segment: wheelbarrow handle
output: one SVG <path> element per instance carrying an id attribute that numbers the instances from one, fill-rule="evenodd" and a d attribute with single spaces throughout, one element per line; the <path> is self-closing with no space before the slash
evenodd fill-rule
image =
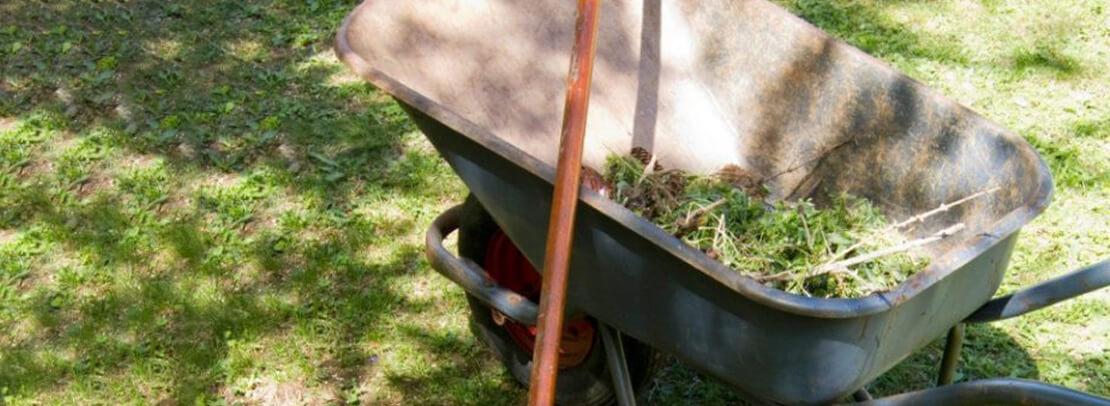
<path id="1" fill-rule="evenodd" d="M 436 218 L 426 234 L 426 256 L 433 269 L 462 287 L 469 294 L 513 320 L 526 325 L 535 325 L 539 307 L 524 296 L 500 286 L 479 265 L 468 259 L 455 256 L 444 247 L 442 242 L 446 236 L 458 229 L 462 206 L 458 205 L 446 211 Z"/>
<path id="2" fill-rule="evenodd" d="M 857 405 L 876 406 L 926 405 L 980 405 L 984 404 L 1017 405 L 1087 406 L 1110 406 L 1110 400 L 1058 386 L 1033 381 L 1010 378 L 980 380 L 948 385 L 885 397 L 860 403 Z"/>
<path id="3" fill-rule="evenodd" d="M 980 323 L 996 321 L 1014 317 L 1052 305 L 1061 301 L 1070 299 L 1098 289 L 1110 286 L 1110 259 L 1021 290 L 1009 295 L 991 300 L 985 304 L 965 320 L 966 323 Z"/>

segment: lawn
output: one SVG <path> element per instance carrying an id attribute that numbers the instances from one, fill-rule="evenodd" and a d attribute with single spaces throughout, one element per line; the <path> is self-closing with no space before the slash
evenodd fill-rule
<path id="1" fill-rule="evenodd" d="M 391 98 L 347 73 L 330 51 L 334 31 L 356 2 L 328 0 L 69 1 L 7 0 L 0 3 L 0 404 L 240 403 L 517 404 L 525 394 L 468 332 L 463 293 L 430 269 L 422 255 L 422 232 L 436 214 L 464 198 L 465 189 Z M 780 0 L 795 13 L 1022 135 L 1038 149 L 1056 176 L 1056 193 L 1051 207 L 1023 231 L 1001 294 L 1110 256 L 1110 0 L 1040 1 L 848 1 Z M 969 328 L 959 379 L 1010 376 L 1035 379 L 1110 397 L 1110 291 L 1106 290 L 1022 318 Z M 657 404 L 734 402 L 727 388 L 676 363 L 664 370 L 649 398 Z M 887 394 L 930 386 L 941 351 L 939 342 L 915 354 L 870 386 L 874 393 Z"/>

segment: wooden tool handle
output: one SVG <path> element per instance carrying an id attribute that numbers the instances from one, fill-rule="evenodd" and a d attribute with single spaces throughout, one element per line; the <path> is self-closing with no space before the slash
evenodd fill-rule
<path id="1" fill-rule="evenodd" d="M 574 48 L 572 52 L 558 159 L 542 275 L 542 284 L 538 322 L 539 329 L 533 356 L 533 367 L 531 373 L 529 405 L 544 406 L 554 404 L 555 391 L 558 368 L 558 352 L 561 339 L 571 248 L 581 173 L 581 166 L 598 26 L 599 0 L 578 0 Z"/>

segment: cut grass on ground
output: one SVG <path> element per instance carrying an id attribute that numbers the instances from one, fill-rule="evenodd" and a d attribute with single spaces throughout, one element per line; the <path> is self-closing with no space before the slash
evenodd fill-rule
<path id="1" fill-rule="evenodd" d="M 352 77 L 333 57 L 329 47 L 336 28 L 355 1 L 52 1 L 13 0 L 0 2 L 0 332 L 0 404 L 238 403 L 517 404 L 524 393 L 467 331 L 463 293 L 430 270 L 422 256 L 421 234 L 434 215 L 462 199 L 465 190 L 391 99 Z M 1001 294 L 1110 256 L 1110 119 L 1110 5 L 1105 0 L 908 2 L 781 0 L 795 13 L 1021 134 L 1042 153 L 1056 177 L 1057 191 L 1050 209 L 1023 231 Z M 1006 376 L 1036 379 L 1110 397 L 1110 294 L 1105 291 L 1019 319 L 970 327 L 959 379 Z M 729 403 L 737 399 L 727 388 L 676 363 L 659 378 L 650 399 L 657 404 Z M 915 354 L 870 386 L 875 393 L 888 394 L 930 386 L 941 347 L 937 343 Z"/>

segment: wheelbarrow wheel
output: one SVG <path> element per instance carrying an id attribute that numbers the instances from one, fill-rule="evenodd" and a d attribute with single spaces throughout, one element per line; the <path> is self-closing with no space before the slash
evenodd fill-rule
<path id="1" fill-rule="evenodd" d="M 615 402 L 615 396 L 600 332 L 595 333 L 596 321 L 587 317 L 567 320 L 560 352 L 560 370 L 557 380 L 556 399 L 559 404 L 588 405 L 607 405 Z M 539 277 L 474 197 L 469 195 L 465 202 L 459 230 L 459 254 L 484 266 L 489 272 L 493 267 L 499 272 L 490 272 L 491 276 L 504 286 L 526 296 L 539 291 Z M 532 348 L 535 326 L 523 326 L 505 318 L 477 299 L 468 295 L 470 327 L 474 335 L 488 347 L 521 385 L 528 387 L 532 366 Z M 662 354 L 643 343 L 622 335 L 627 364 L 633 387 L 638 395 L 649 389 L 654 375 L 663 363 Z"/>

